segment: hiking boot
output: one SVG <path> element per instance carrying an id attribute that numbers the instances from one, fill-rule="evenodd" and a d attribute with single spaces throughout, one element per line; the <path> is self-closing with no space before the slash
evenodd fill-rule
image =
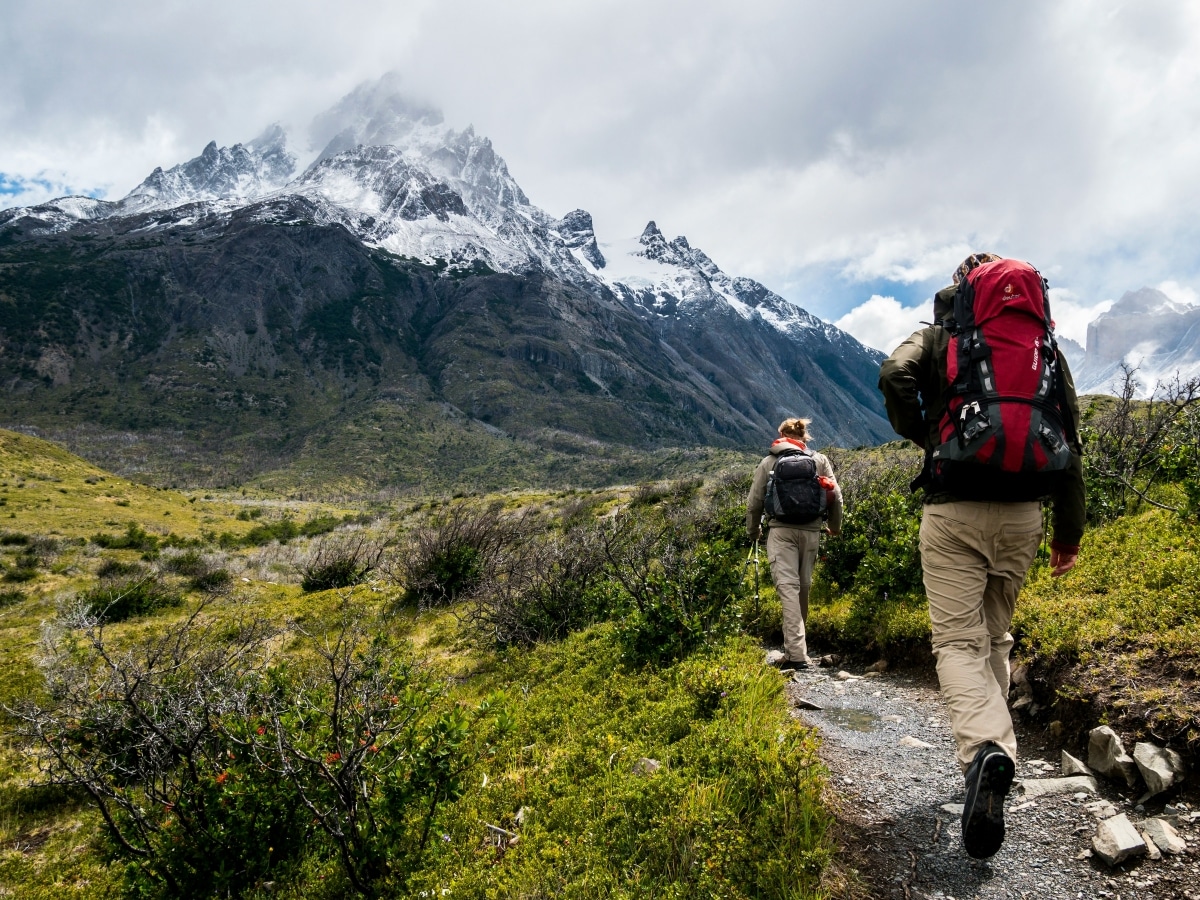
<path id="1" fill-rule="evenodd" d="M 982 859 L 994 855 L 1001 847 L 1005 834 L 1003 806 L 1015 773 L 1015 764 L 999 745 L 989 741 L 978 752 L 966 772 L 966 795 L 962 817 L 962 831 L 964 847 L 971 857 Z"/>

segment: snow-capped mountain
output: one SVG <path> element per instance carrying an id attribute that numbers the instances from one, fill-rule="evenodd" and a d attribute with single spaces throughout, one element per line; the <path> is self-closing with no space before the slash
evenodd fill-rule
<path id="1" fill-rule="evenodd" d="M 683 236 L 668 240 L 653 221 L 632 241 L 598 241 L 590 214 L 577 208 L 558 219 L 530 202 L 487 137 L 449 127 L 438 111 L 404 99 L 387 78 L 356 90 L 314 121 L 307 163 L 277 125 L 245 144 L 206 147 L 197 158 L 153 173 L 119 202 L 74 198 L 0 212 L 0 257 L 26 266 L 0 270 L 0 290 L 29 298 L 18 323 L 0 304 L 0 373 L 14 389 L 7 417 L 37 413 L 39 392 L 75 385 L 84 375 L 108 388 L 114 366 L 140 366 L 148 383 L 186 392 L 218 375 L 246 382 L 270 373 L 269 391 L 285 391 L 260 409 L 310 403 L 315 384 L 331 397 L 349 391 L 359 405 L 399 396 L 458 409 L 481 426 L 526 439 L 550 433 L 646 446 L 701 444 L 744 447 L 770 439 L 778 422 L 790 415 L 812 415 L 819 443 L 853 446 L 891 438 L 875 383 L 881 355 L 751 279 L 732 277 Z M 31 261 L 65 259 L 68 284 L 52 296 L 41 294 Z M 66 315 L 50 307 L 64 301 L 74 310 Z M 213 409 L 191 406 L 201 418 Z"/>
<path id="2" fill-rule="evenodd" d="M 1141 395 L 1145 396 L 1160 383 L 1167 384 L 1178 378 L 1185 380 L 1200 376 L 1200 306 L 1175 301 L 1155 288 L 1145 287 L 1139 290 L 1127 292 L 1112 307 L 1088 324 L 1085 360 L 1075 379 L 1081 392 L 1109 393 L 1120 389 L 1123 363 L 1137 368 L 1136 378 L 1141 384 Z"/>
<path id="3" fill-rule="evenodd" d="M 215 142 L 210 142 L 198 157 L 164 171 L 158 167 L 112 210 L 112 214 L 130 214 L 158 209 L 170 209 L 186 203 L 217 200 L 248 201 L 261 197 L 286 185 L 295 173 L 297 156 L 288 150 L 286 132 L 278 125 L 272 125 L 257 138 L 245 144 L 236 144 L 228 148 L 218 148 Z"/>
<path id="4" fill-rule="evenodd" d="M 691 247 L 683 236 L 668 242 L 652 221 L 637 240 L 599 245 L 588 212 L 576 209 L 558 220 L 530 202 L 486 137 L 448 127 L 439 111 L 408 101 L 400 91 L 397 75 L 362 85 L 313 122 L 311 133 L 325 144 L 308 168 L 296 174 L 296 157 L 282 128 L 274 124 L 255 140 L 223 149 L 210 142 L 198 157 L 166 170 L 158 168 L 117 204 L 72 197 L 0 215 L 0 223 L 27 216 L 41 219 L 53 230 L 62 230 L 79 221 L 144 213 L 177 213 L 160 217 L 161 228 L 176 224 L 184 207 L 188 221 L 262 201 L 297 195 L 312 201 L 317 221 L 342 224 L 367 243 L 401 256 L 467 268 L 479 261 L 494 271 L 513 273 L 545 271 L 571 283 L 605 287 L 660 317 L 726 304 L 746 320 L 756 319 L 786 333 L 814 331 L 839 338 L 843 333 L 750 279 L 729 277 L 701 249 Z"/>

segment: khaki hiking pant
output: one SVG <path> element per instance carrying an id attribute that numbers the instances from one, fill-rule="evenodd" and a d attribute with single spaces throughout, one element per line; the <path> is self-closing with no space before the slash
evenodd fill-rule
<path id="1" fill-rule="evenodd" d="M 1009 631 L 1017 597 L 1041 541 L 1043 525 L 1039 502 L 1002 503 L 998 502 L 954 501 L 925 505 L 920 530 L 920 545 L 924 583 L 929 602 L 933 647 L 941 690 L 950 714 L 952 730 L 957 744 L 957 758 L 964 772 L 981 746 L 994 740 L 1016 761 L 1016 741 L 1007 702 L 1009 687 L 1009 655 L 1014 641 Z"/>
<path id="2" fill-rule="evenodd" d="M 767 534 L 766 549 L 773 582 L 782 606 L 782 625 L 785 651 L 789 660 L 797 662 L 808 661 L 805 624 L 807 616 L 810 588 L 819 547 L 820 531 L 776 524 L 771 526 Z"/>

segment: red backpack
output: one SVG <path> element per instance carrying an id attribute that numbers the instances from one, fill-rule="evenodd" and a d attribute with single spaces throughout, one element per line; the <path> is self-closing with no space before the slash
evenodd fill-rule
<path id="1" fill-rule="evenodd" d="M 1045 280 L 1030 264 L 1016 260 L 1002 259 L 975 267 L 959 282 L 945 369 L 950 392 L 939 426 L 941 444 L 931 451 L 930 466 L 933 488 L 951 492 L 960 498 L 1015 501 L 1035 499 L 1053 492 L 1061 474 L 1070 466 L 1071 447 L 1077 443 L 1061 376 Z"/>

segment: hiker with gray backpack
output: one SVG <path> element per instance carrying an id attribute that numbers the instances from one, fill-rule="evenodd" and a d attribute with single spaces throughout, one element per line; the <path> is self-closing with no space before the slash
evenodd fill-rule
<path id="1" fill-rule="evenodd" d="M 785 658 L 780 664 L 794 668 L 809 667 L 805 627 L 810 589 L 822 530 L 826 528 L 831 535 L 839 535 L 842 521 L 842 499 L 832 466 L 825 456 L 807 448 L 809 418 L 788 418 L 779 427 L 779 438 L 772 443 L 769 454 L 757 466 L 747 500 L 747 532 L 752 543 L 759 539 L 762 527 L 767 528 L 766 547 L 772 579 L 781 602 Z"/>
<path id="2" fill-rule="evenodd" d="M 1046 281 L 1030 264 L 982 252 L 968 257 L 955 272 L 953 284 L 934 295 L 934 323 L 908 337 L 882 365 L 879 384 L 893 429 L 925 450 L 925 463 L 912 488 L 924 489 L 920 550 L 937 672 L 965 780 L 965 799 L 961 825 L 964 848 L 971 857 L 988 858 L 1000 850 L 1005 832 L 1003 805 L 1015 774 L 1016 740 L 1008 707 L 1010 630 L 1016 599 L 1043 539 L 1042 502 L 1050 503 L 1052 538 L 1049 557 L 1052 576 L 1059 577 L 1075 566 L 1084 529 L 1085 499 L 1077 397 L 1067 364 L 1056 344 Z"/>

